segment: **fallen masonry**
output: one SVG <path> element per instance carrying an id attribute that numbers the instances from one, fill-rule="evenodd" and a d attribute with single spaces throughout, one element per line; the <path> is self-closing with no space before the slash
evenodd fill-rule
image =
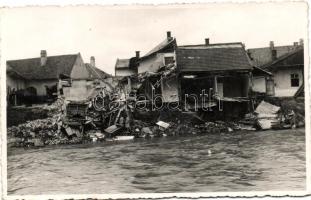
<path id="1" fill-rule="evenodd" d="M 147 138 L 185 135 L 206 134 L 217 134 L 228 133 L 241 130 L 252 131 L 260 129 L 264 130 L 273 128 L 277 129 L 284 128 L 294 128 L 297 126 L 303 126 L 301 118 L 301 114 L 296 114 L 295 110 L 287 109 L 274 105 L 265 101 L 261 101 L 253 113 L 247 113 L 243 119 L 232 121 L 205 121 L 190 113 L 178 111 L 161 111 L 154 113 L 152 117 L 147 119 L 136 117 L 139 112 L 134 109 L 135 98 L 126 98 L 122 92 L 106 93 L 101 91 L 94 96 L 84 101 L 66 101 L 60 99 L 50 106 L 44 106 L 44 108 L 49 110 L 48 118 L 35 120 L 7 128 L 8 137 L 7 142 L 9 147 L 39 147 L 47 145 L 72 144 L 108 141 L 131 140 L 135 138 Z M 299 123 L 296 121 L 299 117 Z M 145 111 L 149 114 L 152 112 Z"/>

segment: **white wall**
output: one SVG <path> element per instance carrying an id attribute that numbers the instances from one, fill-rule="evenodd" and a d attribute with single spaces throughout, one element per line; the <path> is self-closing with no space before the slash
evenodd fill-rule
<path id="1" fill-rule="evenodd" d="M 38 97 L 39 96 L 43 96 L 47 95 L 46 92 L 46 87 L 44 86 L 48 86 L 50 87 L 56 85 L 54 84 L 58 84 L 58 80 L 54 79 L 55 80 L 51 79 L 53 80 L 28 80 L 25 85 L 26 88 L 31 87 L 32 87 L 36 88 L 37 92 Z"/>
<path id="2" fill-rule="evenodd" d="M 280 97 L 284 97 L 293 96 L 299 88 L 303 83 L 303 73 L 302 69 L 282 69 L 284 70 L 280 70 L 273 73 L 274 74 L 275 92 L 275 96 Z M 297 87 L 291 87 L 291 77 L 290 75 L 294 73 L 297 73 L 299 77 L 299 86 Z"/>
<path id="3" fill-rule="evenodd" d="M 256 92 L 265 93 L 266 93 L 266 78 L 263 76 L 254 76 L 252 82 L 253 80 L 253 83 L 252 90 Z"/>
<path id="4" fill-rule="evenodd" d="M 7 75 L 6 81 L 7 85 L 7 87 L 9 87 L 11 91 L 12 91 L 14 87 L 15 91 L 22 89 L 25 89 L 25 84 L 24 80 L 19 79 L 11 77 L 12 76 Z M 7 92 L 9 92 L 8 90 Z"/>
<path id="5" fill-rule="evenodd" d="M 118 76 L 122 76 L 120 77 L 126 76 L 130 76 L 136 74 L 135 70 L 127 69 L 128 68 L 124 68 L 120 69 L 115 69 L 115 75 Z"/>
<path id="6" fill-rule="evenodd" d="M 157 72 L 160 68 L 164 66 L 164 57 L 168 57 L 173 56 L 175 59 L 175 53 L 171 52 L 172 53 L 157 53 L 156 55 L 152 56 L 149 58 L 145 60 L 141 61 L 138 67 L 138 73 L 143 73 L 148 71 L 149 72 Z"/>
<path id="7" fill-rule="evenodd" d="M 85 65 L 80 54 L 79 54 L 76 60 L 70 75 L 71 79 L 85 79 L 89 78 L 89 73 L 85 66 Z"/>
<path id="8" fill-rule="evenodd" d="M 64 87 L 63 91 L 66 100 L 86 100 L 87 98 L 88 90 L 87 86 L 88 84 L 90 85 L 89 81 L 83 80 L 73 80 L 71 86 L 72 87 Z"/>

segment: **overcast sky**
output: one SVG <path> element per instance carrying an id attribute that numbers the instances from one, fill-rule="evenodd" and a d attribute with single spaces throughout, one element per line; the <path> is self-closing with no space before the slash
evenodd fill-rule
<path id="1" fill-rule="evenodd" d="M 291 3 L 276 3 L 220 4 L 153 6 L 93 6 L 59 7 L 31 7 L 6 9 L 2 14 L 2 54 L 5 60 L 39 57 L 41 48 L 47 50 L 48 56 L 55 55 L 81 53 L 84 62 L 89 62 L 90 56 L 95 56 L 97 67 L 109 73 L 114 74 L 114 66 L 117 58 L 128 58 L 134 56 L 137 49 L 143 55 L 166 38 L 166 31 L 172 31 L 172 36 L 176 38 L 179 45 L 204 43 L 204 38 L 210 38 L 210 43 L 235 42 L 244 42 L 247 48 L 262 47 L 267 46 L 272 39 L 276 45 L 286 45 L 305 37 L 307 33 L 307 3 Z"/>

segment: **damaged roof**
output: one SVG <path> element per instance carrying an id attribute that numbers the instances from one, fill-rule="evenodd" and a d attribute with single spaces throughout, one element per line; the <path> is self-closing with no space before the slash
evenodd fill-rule
<path id="1" fill-rule="evenodd" d="M 176 39 L 172 37 L 169 37 L 167 38 L 155 47 L 142 57 L 140 58 L 142 59 L 146 58 L 152 55 L 161 51 L 165 51 L 163 50 L 174 48 L 176 45 Z"/>
<path id="2" fill-rule="evenodd" d="M 45 65 L 41 67 L 40 61 L 40 57 L 27 59 L 13 60 L 7 61 L 7 65 L 11 68 L 6 69 L 8 70 L 12 69 L 16 72 L 21 76 L 26 79 L 40 80 L 51 79 L 58 79 L 60 74 L 63 74 L 67 76 L 70 76 L 73 67 L 79 54 L 73 54 L 71 55 L 67 55 L 49 56 L 47 57 L 47 61 Z"/>
<path id="3" fill-rule="evenodd" d="M 184 72 L 188 71 L 190 72 L 217 71 L 240 70 L 251 70 L 254 68 L 249 61 L 247 54 L 242 43 L 222 43 L 224 44 L 201 45 L 178 46 L 176 53 L 177 66 L 178 70 Z"/>

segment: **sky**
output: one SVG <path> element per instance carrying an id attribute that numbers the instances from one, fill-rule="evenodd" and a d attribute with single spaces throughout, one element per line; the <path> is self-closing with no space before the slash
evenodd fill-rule
<path id="1" fill-rule="evenodd" d="M 171 30 L 172 36 L 176 38 L 178 45 L 197 44 L 203 44 L 205 38 L 209 38 L 211 43 L 236 42 L 243 42 L 247 48 L 265 47 L 269 45 L 269 41 L 274 41 L 275 45 L 289 45 L 303 37 L 306 42 L 307 30 L 307 4 L 302 2 L 289 2 L 285 3 L 223 3 L 145 6 L 66 6 L 26 7 L 1 9 L 1 48 L 3 59 L 7 60 L 40 57 L 40 50 L 47 50 L 48 56 L 56 55 L 81 53 L 84 62 L 88 63 L 91 56 L 95 57 L 97 67 L 113 75 L 116 58 L 129 58 L 135 56 L 135 51 L 140 51 L 142 56 L 166 38 L 166 32 Z"/>

